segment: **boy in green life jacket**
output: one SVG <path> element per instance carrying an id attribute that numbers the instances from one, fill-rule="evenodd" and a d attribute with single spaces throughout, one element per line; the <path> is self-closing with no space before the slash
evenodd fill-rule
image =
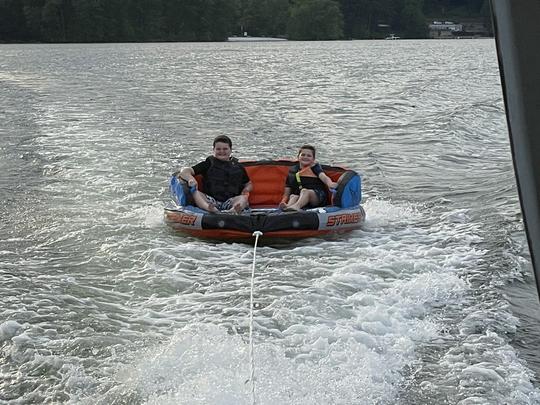
<path id="1" fill-rule="evenodd" d="M 310 145 L 303 145 L 300 149 L 298 155 L 298 163 L 291 168 L 286 181 L 284 194 L 280 204 L 279 208 L 285 211 L 296 211 L 300 210 L 304 207 L 312 208 L 327 205 L 328 201 L 326 187 L 333 189 L 337 187 L 338 183 L 332 181 L 324 172 L 320 164 L 315 161 L 316 151 L 314 147 Z"/>

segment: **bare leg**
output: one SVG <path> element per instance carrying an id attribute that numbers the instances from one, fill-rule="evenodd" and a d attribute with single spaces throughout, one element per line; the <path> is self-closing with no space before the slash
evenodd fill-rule
<path id="1" fill-rule="evenodd" d="M 287 205 L 289 206 L 295 204 L 299 197 L 299 195 L 296 195 L 294 194 L 290 196 L 289 200 Z"/>
<path id="2" fill-rule="evenodd" d="M 318 206 L 319 200 L 316 194 L 313 190 L 307 189 L 302 189 L 298 198 L 293 204 L 288 204 L 288 208 L 296 210 L 300 210 L 309 203 L 313 206 Z"/>
<path id="3" fill-rule="evenodd" d="M 239 195 L 239 196 L 234 197 L 231 202 L 232 204 L 232 208 L 227 212 L 232 212 L 239 213 L 249 206 L 249 202 L 247 196 L 243 195 Z"/>
<path id="4" fill-rule="evenodd" d="M 219 211 L 216 206 L 207 201 L 205 194 L 204 194 L 198 190 L 193 193 L 193 198 L 197 207 L 198 207 L 205 210 L 209 212 L 217 213 Z"/>
<path id="5" fill-rule="evenodd" d="M 280 209 L 283 210 L 287 209 L 292 205 L 298 200 L 299 196 L 294 194 L 291 194 L 289 197 L 288 203 L 280 203 L 279 206 Z"/>
<path id="6" fill-rule="evenodd" d="M 286 210 L 293 201 L 293 198 L 295 202 L 297 198 L 297 196 L 293 195 L 291 195 L 287 203 L 285 202 L 280 202 L 278 206 L 278 208 L 282 210 Z"/>

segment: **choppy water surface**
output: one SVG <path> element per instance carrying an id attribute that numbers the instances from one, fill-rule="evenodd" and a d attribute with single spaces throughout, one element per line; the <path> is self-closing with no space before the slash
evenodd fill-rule
<path id="1" fill-rule="evenodd" d="M 163 223 L 162 215 L 169 173 L 181 166 L 195 163 L 210 153 L 212 139 L 219 134 L 232 135 L 236 156 L 243 158 L 292 157 L 304 141 L 317 145 L 320 162 L 342 164 L 362 172 L 365 187 L 364 202 L 368 217 L 364 228 L 345 237 L 311 240 L 258 248 L 255 287 L 255 381 L 257 404 L 540 404 L 536 374 L 540 369 L 535 353 L 539 340 L 536 297 L 521 221 L 506 130 L 494 43 L 490 40 L 434 41 L 387 41 L 190 44 L 8 45 L 0 46 L 0 199 L 0 403 L 177 404 L 250 404 L 248 328 L 252 247 L 244 244 L 208 242 L 174 234 Z"/>

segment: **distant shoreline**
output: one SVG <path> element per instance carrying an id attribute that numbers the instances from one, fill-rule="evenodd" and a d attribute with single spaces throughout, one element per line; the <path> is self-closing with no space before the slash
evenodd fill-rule
<path id="1" fill-rule="evenodd" d="M 385 38 L 353 39 L 323 40 L 307 40 L 305 41 L 291 40 L 284 38 L 260 37 L 229 37 L 225 40 L 221 41 L 134 41 L 130 41 L 120 42 L 116 41 L 104 42 L 62 42 L 16 41 L 0 41 L 0 45 L 57 45 L 62 44 L 66 45 L 75 44 L 92 44 L 96 45 L 103 44 L 127 44 L 174 43 L 220 43 L 235 42 L 242 43 L 265 42 L 322 42 L 333 41 L 337 42 L 360 41 L 376 41 L 385 40 Z M 494 39 L 494 36 L 458 36 L 460 37 L 436 38 L 400 38 L 399 41 L 407 41 L 444 40 L 483 39 Z"/>

